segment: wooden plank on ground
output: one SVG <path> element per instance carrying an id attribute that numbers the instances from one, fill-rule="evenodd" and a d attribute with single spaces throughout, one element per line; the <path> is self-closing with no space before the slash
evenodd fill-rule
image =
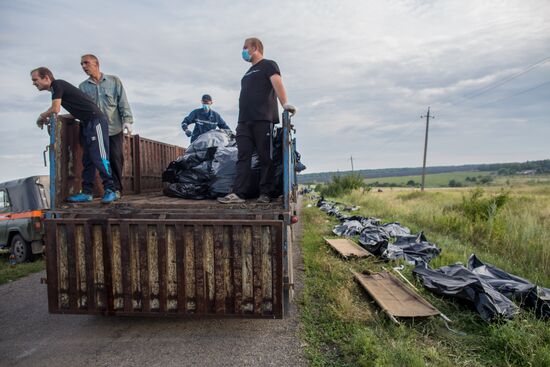
<path id="1" fill-rule="evenodd" d="M 346 259 L 350 257 L 354 257 L 361 258 L 372 256 L 372 254 L 358 245 L 350 239 L 330 239 L 324 238 L 327 244 L 330 246 L 342 256 Z"/>
<path id="2" fill-rule="evenodd" d="M 395 317 L 411 318 L 412 317 L 426 317 L 440 315 L 440 311 L 419 295 L 410 289 L 392 275 L 385 271 L 379 273 L 367 274 L 363 274 L 352 271 L 357 281 L 368 293 L 385 312 L 389 314 L 390 318 Z"/>

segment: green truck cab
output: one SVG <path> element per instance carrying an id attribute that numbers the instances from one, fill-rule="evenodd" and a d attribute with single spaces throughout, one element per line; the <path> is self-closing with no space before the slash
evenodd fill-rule
<path id="1" fill-rule="evenodd" d="M 32 176 L 26 178 L 0 183 L 0 248 L 9 248 L 18 263 L 33 260 L 36 255 L 43 253 L 44 249 L 43 239 L 44 231 L 43 221 L 44 217 L 44 210 L 49 209 L 49 176 Z"/>

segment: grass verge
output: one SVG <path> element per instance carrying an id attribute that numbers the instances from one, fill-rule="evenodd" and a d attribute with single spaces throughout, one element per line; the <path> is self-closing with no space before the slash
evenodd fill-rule
<path id="1" fill-rule="evenodd" d="M 391 265 L 368 259 L 344 261 L 337 257 L 324 243 L 322 236 L 331 236 L 331 230 L 336 221 L 313 207 L 302 210 L 302 222 L 304 226 L 302 245 L 305 268 L 304 290 L 300 299 L 303 328 L 303 337 L 306 343 L 305 352 L 313 366 L 542 366 L 550 366 L 550 322 L 537 320 L 533 315 L 523 312 L 513 321 L 497 324 L 487 324 L 473 311 L 464 305 L 438 297 L 421 289 L 421 294 L 454 321 L 453 328 L 465 332 L 467 336 L 459 336 L 448 331 L 439 319 L 414 320 L 404 321 L 400 326 L 392 323 L 354 282 L 349 269 L 378 271 Z M 475 249 L 471 243 L 465 242 L 450 233 L 443 233 L 430 229 L 427 234 L 431 241 L 445 244 L 443 255 L 431 265 L 438 266 L 460 260 L 465 262 L 468 256 Z M 408 223 L 407 219 L 413 217 L 412 212 L 405 216 L 398 210 L 388 209 L 389 201 L 381 198 L 362 215 L 377 215 L 386 220 L 400 220 L 406 225 L 419 227 L 421 223 Z M 503 256 L 495 255 L 487 258 L 482 255 L 491 253 L 489 248 L 481 254 L 481 259 L 511 269 L 505 260 L 493 261 Z M 408 198 L 398 198 L 394 199 L 400 202 L 423 199 L 418 197 Z M 406 274 L 414 283 L 408 267 Z M 539 279 L 548 279 L 544 273 Z M 348 203 L 358 204 L 357 200 Z"/>
<path id="2" fill-rule="evenodd" d="M 0 285 L 10 282 L 36 272 L 41 271 L 45 269 L 45 261 L 41 258 L 33 262 L 27 262 L 15 265 L 14 267 L 10 266 L 9 261 L 9 252 L 0 252 Z"/>

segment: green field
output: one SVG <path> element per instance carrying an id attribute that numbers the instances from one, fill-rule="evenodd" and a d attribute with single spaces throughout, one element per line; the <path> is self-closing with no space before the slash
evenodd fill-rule
<path id="1" fill-rule="evenodd" d="M 475 186 L 479 185 L 486 186 L 508 186 L 516 184 L 529 184 L 550 183 L 550 175 L 540 175 L 524 176 L 520 175 L 508 176 L 499 176 L 492 172 L 470 171 L 456 172 L 430 174 L 426 176 L 425 187 L 448 187 L 451 180 L 458 182 L 463 186 Z M 372 185 L 377 182 L 384 184 L 394 184 L 402 186 L 406 186 L 409 181 L 413 181 L 419 185 L 421 181 L 421 175 L 414 175 L 412 176 L 384 177 L 380 178 L 368 178 L 364 180 L 367 184 Z M 490 176 L 492 180 L 489 184 L 483 184 L 479 181 L 483 178 Z M 476 178 L 475 182 L 465 180 L 468 178 Z"/>
<path id="2" fill-rule="evenodd" d="M 453 179 L 467 185 L 472 184 L 465 181 L 466 177 L 486 176 L 491 174 L 487 172 L 471 171 L 467 171 L 463 172 L 456 172 L 432 174 L 426 176 L 426 181 L 425 183 L 426 187 L 448 187 L 449 181 Z M 421 182 L 421 175 L 415 175 L 413 176 L 388 177 L 364 179 L 367 184 L 372 184 L 376 182 L 383 183 L 393 183 L 405 186 L 407 182 L 411 180 L 417 183 Z"/>
<path id="3" fill-rule="evenodd" d="M 303 332 L 308 357 L 315 366 L 550 366 L 550 320 L 538 320 L 533 314 L 523 311 L 512 321 L 488 324 L 468 307 L 452 300 L 443 298 L 421 289 L 421 294 L 454 321 L 452 327 L 467 334 L 462 336 L 449 332 L 439 319 L 405 321 L 398 325 L 391 322 L 353 281 L 349 269 L 377 271 L 393 265 L 372 260 L 358 260 L 344 261 L 335 255 L 324 243 L 322 236 L 331 236 L 331 228 L 338 222 L 315 207 L 303 209 L 304 236 L 302 242 L 306 273 L 305 286 L 301 301 Z M 550 182 L 540 177 L 503 177 L 498 186 L 487 187 L 475 194 L 475 188 L 445 189 L 428 189 L 423 193 L 416 189 L 401 188 L 382 192 L 359 190 L 335 199 L 340 202 L 361 206 L 360 215 L 378 217 L 385 221 L 398 221 L 416 231 L 423 230 L 430 241 L 442 248 L 442 254 L 431 262 L 430 266 L 437 267 L 458 262 L 465 263 L 471 253 L 476 253 L 481 260 L 550 288 Z M 403 273 L 418 287 L 423 288 L 412 276 L 412 267 L 408 266 Z M 497 208 L 492 204 L 497 197 L 501 197 L 503 204 Z"/>

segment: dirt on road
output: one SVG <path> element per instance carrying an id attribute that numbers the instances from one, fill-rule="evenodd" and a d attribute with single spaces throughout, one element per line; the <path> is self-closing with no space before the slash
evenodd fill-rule
<path id="1" fill-rule="evenodd" d="M 40 272 L 14 282 L 0 286 L 0 365 L 17 366 L 160 366 L 303 366 L 307 364 L 300 347 L 298 313 L 295 301 L 292 305 L 288 316 L 281 320 L 208 319 L 203 320 L 68 315 L 54 315 L 48 313 L 47 304 L 46 286 L 40 283 L 40 278 L 45 277 L 45 272 Z M 303 267 L 299 249 L 300 228 L 297 227 L 297 241 L 294 247 L 294 256 L 296 298 L 302 289 Z"/>

